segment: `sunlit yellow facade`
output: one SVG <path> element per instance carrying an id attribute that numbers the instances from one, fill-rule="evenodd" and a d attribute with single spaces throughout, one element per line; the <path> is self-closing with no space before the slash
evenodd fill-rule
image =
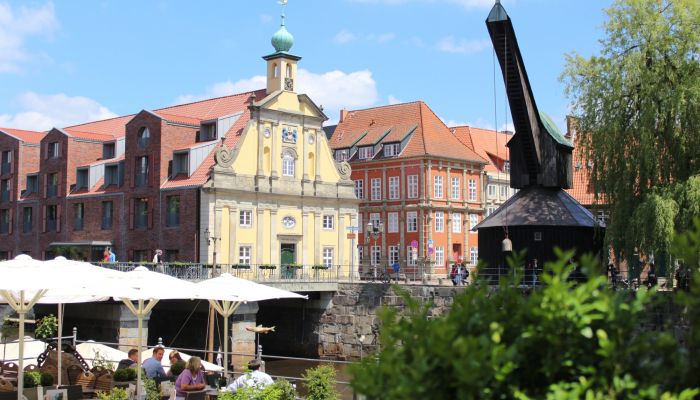
<path id="1" fill-rule="evenodd" d="M 203 236 L 201 243 L 200 259 L 212 262 L 215 250 L 218 264 L 278 265 L 282 264 L 333 265 L 343 277 L 356 270 L 358 259 L 353 240 L 348 238 L 349 228 L 357 225 L 358 205 L 348 163 L 336 164 L 321 125 L 327 118 L 308 96 L 294 92 L 298 58 L 286 52 L 278 52 L 264 58 L 267 62 L 267 95 L 261 99 L 251 99 L 250 118 L 234 148 L 217 150 L 217 161 L 209 182 L 202 188 L 200 215 L 203 227 L 207 227 L 211 235 L 221 239 L 209 246 Z"/>

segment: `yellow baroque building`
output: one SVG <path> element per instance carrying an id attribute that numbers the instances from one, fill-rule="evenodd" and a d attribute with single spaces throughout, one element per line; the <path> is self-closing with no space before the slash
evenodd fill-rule
<path id="1" fill-rule="evenodd" d="M 335 162 L 322 126 L 327 117 L 307 95 L 295 93 L 298 56 L 288 53 L 293 41 L 283 22 L 279 30 L 272 38 L 275 53 L 262 58 L 267 62 L 267 87 L 262 98 L 250 97 L 246 118 L 240 117 L 227 130 L 226 140 L 215 153 L 216 162 L 209 181 L 201 189 L 200 218 L 209 235 L 203 234 L 200 241 L 200 259 L 210 263 L 227 264 L 270 265 L 276 266 L 290 264 L 332 267 L 342 278 L 357 270 L 358 257 L 354 241 L 349 234 L 357 223 L 359 202 L 355 195 L 349 164 Z"/>

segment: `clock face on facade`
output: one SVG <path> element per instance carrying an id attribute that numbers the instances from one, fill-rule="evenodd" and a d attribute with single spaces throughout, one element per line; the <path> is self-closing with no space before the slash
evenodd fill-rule
<path id="1" fill-rule="evenodd" d="M 271 135 L 270 129 L 268 128 L 267 127 L 264 131 L 264 136 L 265 138 L 269 138 Z"/>
<path id="2" fill-rule="evenodd" d="M 282 219 L 282 223 L 285 228 L 290 229 L 294 227 L 296 223 L 295 219 L 291 216 L 286 216 Z"/>

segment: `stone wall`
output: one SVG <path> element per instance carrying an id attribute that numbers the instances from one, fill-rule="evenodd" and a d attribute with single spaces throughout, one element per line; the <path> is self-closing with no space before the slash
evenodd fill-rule
<path id="1" fill-rule="evenodd" d="M 379 321 L 377 313 L 383 306 L 390 306 L 402 310 L 405 305 L 403 299 L 395 293 L 389 285 L 364 283 L 362 284 L 341 284 L 339 288 L 321 315 L 318 325 L 314 329 L 318 336 L 318 356 L 327 359 L 344 359 L 351 360 L 360 358 L 364 353 L 373 352 L 378 349 Z M 451 307 L 453 296 L 465 287 L 454 287 L 423 285 L 421 286 L 403 286 L 412 296 L 422 302 L 433 301 L 434 305 L 430 312 L 430 316 L 442 315 Z"/>

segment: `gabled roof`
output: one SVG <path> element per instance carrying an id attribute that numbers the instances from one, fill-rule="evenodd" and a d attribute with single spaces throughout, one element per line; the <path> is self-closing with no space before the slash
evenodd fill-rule
<path id="1" fill-rule="evenodd" d="M 186 117 L 195 118 L 201 120 L 209 120 L 229 115 L 239 111 L 245 110 L 249 103 L 249 99 L 253 93 L 259 99 L 265 96 L 265 89 L 252 91 L 211 99 L 178 105 L 153 110 L 156 114 L 161 115 L 161 113 Z"/>
<path id="2" fill-rule="evenodd" d="M 572 170 L 573 174 L 572 187 L 565 190 L 578 201 L 582 204 L 589 206 L 596 203 L 594 191 L 590 174 L 592 165 L 584 156 L 578 144 L 577 144 L 572 152 Z M 599 198 L 598 203 L 603 203 L 604 201 L 600 195 Z"/>
<path id="3" fill-rule="evenodd" d="M 380 141 L 385 142 L 395 142 L 405 137 L 409 128 L 415 125 L 415 129 L 411 137 L 398 158 L 408 158 L 422 156 L 430 156 L 469 160 L 480 163 L 486 163 L 486 160 L 478 155 L 454 136 L 438 116 L 422 101 L 349 111 L 337 126 L 329 143 L 333 149 L 350 147 L 361 136 L 366 134 L 369 139 L 362 139 L 361 143 L 372 143 L 378 136 L 390 132 Z"/>
<path id="4" fill-rule="evenodd" d="M 508 160 L 509 154 L 506 144 L 512 138 L 511 134 L 467 126 L 460 126 L 452 128 L 453 134 L 463 143 L 471 148 L 481 157 L 489 161 L 484 169 L 488 172 L 502 172 L 502 161 Z"/>
<path id="5" fill-rule="evenodd" d="M 46 134 L 46 132 L 43 132 L 24 130 L 8 128 L 4 128 L 0 127 L 0 131 L 21 141 L 26 143 L 35 144 L 39 144 L 41 140 Z"/>
<path id="6" fill-rule="evenodd" d="M 88 140 L 101 141 L 106 142 L 115 140 L 115 136 L 108 134 L 101 134 L 77 130 L 74 128 L 66 128 L 59 130 L 67 134 L 71 137 L 83 139 Z"/>
<path id="7" fill-rule="evenodd" d="M 86 132 L 103 135 L 110 135 L 114 138 L 119 138 L 124 136 L 126 123 L 134 117 L 134 113 L 129 115 L 122 116 L 109 119 L 91 122 L 67 127 L 63 130 L 70 130 L 82 132 Z"/>

